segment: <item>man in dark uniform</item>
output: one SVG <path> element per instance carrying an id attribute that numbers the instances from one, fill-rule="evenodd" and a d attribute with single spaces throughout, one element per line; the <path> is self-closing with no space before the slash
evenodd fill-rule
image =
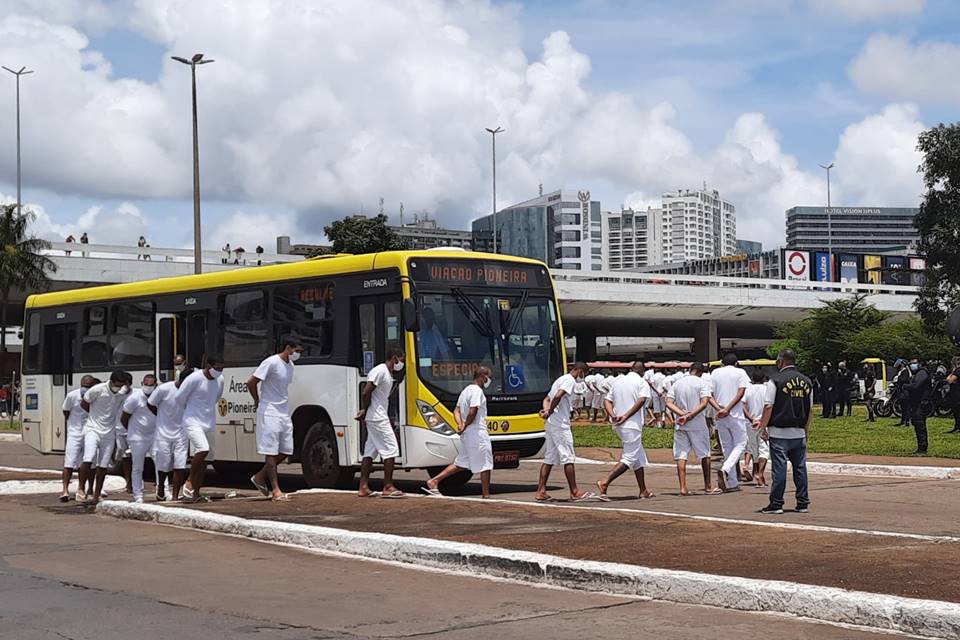
<path id="1" fill-rule="evenodd" d="M 917 449 L 912 455 L 922 456 L 927 454 L 928 442 L 926 420 L 932 394 L 932 387 L 930 377 L 926 369 L 917 358 L 913 358 L 909 366 L 912 375 L 910 380 L 906 385 L 906 398 L 910 407 L 910 420 L 914 428 L 917 441 Z"/>
<path id="2" fill-rule="evenodd" d="M 768 381 L 763 415 L 761 422 L 761 436 L 769 440 L 772 465 L 772 479 L 769 504 L 758 512 L 764 514 L 783 514 L 787 460 L 792 464 L 796 498 L 796 513 L 806 513 L 810 509 L 806 464 L 806 446 L 808 429 L 812 418 L 813 396 L 813 385 L 810 379 L 795 368 L 796 356 L 792 349 L 783 349 L 778 356 L 777 364 L 779 371 Z"/>
<path id="3" fill-rule="evenodd" d="M 911 413 L 909 402 L 906 392 L 906 387 L 910 380 L 910 371 L 903 360 L 899 359 L 894 364 L 896 372 L 893 381 L 892 402 L 900 401 L 901 411 L 901 416 L 897 426 L 908 426 Z"/>
<path id="4" fill-rule="evenodd" d="M 830 363 L 823 365 L 822 371 L 818 377 L 818 383 L 820 387 L 820 392 L 822 407 L 822 418 L 828 418 L 835 417 L 835 405 L 836 399 L 835 394 L 835 390 L 837 379 Z"/>
<path id="5" fill-rule="evenodd" d="M 851 389 L 853 382 L 853 372 L 847 368 L 846 362 L 842 361 L 838 364 L 838 370 L 836 376 L 837 381 L 836 386 L 836 406 L 835 417 L 852 416 L 852 410 Z"/>
<path id="6" fill-rule="evenodd" d="M 871 365 L 868 364 L 863 367 L 864 391 L 864 401 L 868 415 L 867 422 L 875 422 L 875 412 L 874 401 L 876 394 L 876 375 Z"/>

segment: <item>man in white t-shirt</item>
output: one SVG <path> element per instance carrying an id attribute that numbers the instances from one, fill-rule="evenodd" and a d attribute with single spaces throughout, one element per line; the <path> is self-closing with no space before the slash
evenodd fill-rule
<path id="1" fill-rule="evenodd" d="M 131 390 L 127 383 L 131 375 L 121 370 L 113 370 L 108 382 L 97 384 L 86 391 L 80 405 L 88 414 L 83 429 L 84 446 L 83 451 L 83 463 L 80 468 L 79 479 L 80 486 L 77 499 L 85 501 L 89 498 L 95 503 L 99 500 L 107 470 L 111 465 L 115 443 L 116 429 L 121 405 Z M 93 496 L 81 494 L 86 484 L 96 462 L 95 483 Z"/>
<path id="2" fill-rule="evenodd" d="M 660 390 L 666 377 L 661 371 L 655 370 L 651 377 L 650 385 L 652 392 L 652 408 L 654 415 L 655 426 L 660 428 L 664 427 L 664 415 L 665 409 L 664 396 Z"/>
<path id="3" fill-rule="evenodd" d="M 123 403 L 120 421 L 126 431 L 126 439 L 131 455 L 131 470 L 132 490 L 134 502 L 142 503 L 144 485 L 143 476 L 146 454 L 153 449 L 156 429 L 156 416 L 150 409 L 148 405 L 148 397 L 155 392 L 157 380 L 153 374 L 148 374 L 143 377 L 141 388 L 131 392 Z"/>
<path id="4" fill-rule="evenodd" d="M 552 467 L 559 464 L 563 466 L 570 492 L 570 498 L 573 502 L 597 498 L 594 493 L 581 491 L 577 488 L 575 469 L 575 453 L 570 419 L 572 394 L 577 381 L 585 375 L 588 368 L 585 362 L 577 362 L 568 374 L 564 374 L 555 381 L 543 402 L 543 407 L 539 414 L 545 421 L 545 433 L 546 439 L 544 461 L 540 468 L 538 487 L 535 498 L 539 503 L 554 500 L 547 492 L 546 487 Z"/>
<path id="5" fill-rule="evenodd" d="M 600 499 L 605 499 L 609 485 L 617 478 L 630 469 L 634 472 L 638 485 L 640 499 L 655 497 L 646 487 L 644 468 L 648 462 L 642 443 L 643 427 L 644 423 L 643 408 L 651 396 L 651 390 L 642 376 L 644 367 L 641 363 L 635 362 L 628 373 L 614 380 L 605 398 L 605 412 L 622 442 L 622 457 L 605 479 L 597 481 Z"/>
<path id="6" fill-rule="evenodd" d="M 710 437 L 705 415 L 711 396 L 711 385 L 702 378 L 705 366 L 701 363 L 694 363 L 689 370 L 689 375 L 682 377 L 670 387 L 665 406 L 676 415 L 673 448 L 673 457 L 676 462 L 681 496 L 691 495 L 687 485 L 686 466 L 691 450 L 701 465 L 704 479 L 704 493 L 709 494 L 721 494 L 722 490 L 712 486 L 710 450 Z"/>
<path id="7" fill-rule="evenodd" d="M 74 470 L 80 469 L 83 453 L 83 427 L 88 415 L 81 405 L 84 393 L 99 381 L 89 375 L 84 375 L 81 380 L 79 388 L 67 393 L 62 405 L 62 409 L 65 421 L 66 433 L 64 464 L 62 475 L 63 488 L 59 500 L 64 503 L 70 500 L 69 486 Z M 77 493 L 82 493 L 82 488 Z"/>
<path id="8" fill-rule="evenodd" d="M 736 366 L 738 361 L 736 354 L 731 352 L 724 355 L 721 367 L 712 372 L 713 396 L 711 402 L 717 411 L 716 426 L 724 458 L 723 466 L 719 472 L 718 484 L 722 490 L 739 491 L 739 482 L 738 475 L 741 458 L 746 448 L 747 438 L 747 424 L 742 405 L 742 400 L 746 390 L 751 384 L 749 376 L 744 370 Z"/>
<path id="9" fill-rule="evenodd" d="M 288 501 L 289 497 L 280 490 L 277 468 L 287 456 L 292 455 L 294 447 L 293 427 L 288 404 L 289 395 L 288 389 L 294 378 L 294 363 L 302 356 L 303 348 L 299 340 L 289 336 L 282 339 L 280 351 L 264 359 L 246 383 L 257 409 L 256 428 L 257 452 L 265 457 L 265 463 L 262 469 L 249 479 L 264 496 L 271 496 L 272 501 Z"/>
<path id="10" fill-rule="evenodd" d="M 179 501 L 181 489 L 186 479 L 186 472 L 188 453 L 188 440 L 182 422 L 182 407 L 176 400 L 177 390 L 194 371 L 192 367 L 186 366 L 178 370 L 174 380 L 161 384 L 148 398 L 148 407 L 157 417 L 153 458 L 157 473 L 156 499 L 163 502 L 166 498 L 165 491 L 168 476 L 171 476 L 172 501 Z"/>
<path id="11" fill-rule="evenodd" d="M 743 473 L 745 478 L 749 478 L 758 486 L 766 486 L 765 475 L 765 468 L 770 456 L 768 441 L 760 437 L 760 427 L 762 419 L 767 388 L 766 384 L 766 376 L 758 367 L 751 376 L 752 384 L 747 389 L 742 403 L 748 427 L 747 432 L 747 455 L 746 468 Z"/>
<path id="12" fill-rule="evenodd" d="M 358 495 L 362 497 L 374 496 L 369 487 L 369 480 L 374 458 L 379 455 L 383 464 L 384 480 L 381 498 L 402 498 L 405 494 L 398 490 L 393 482 L 395 458 L 399 456 L 399 447 L 389 415 L 389 399 L 394 384 L 393 373 L 403 371 L 405 356 L 404 351 L 397 349 L 392 349 L 387 352 L 386 361 L 374 367 L 369 373 L 361 395 L 361 408 L 354 418 L 366 427 L 367 437 L 364 447 Z"/>
<path id="13" fill-rule="evenodd" d="M 424 491 L 431 495 L 440 495 L 439 485 L 444 479 L 464 470 L 468 470 L 474 474 L 480 473 L 482 498 L 489 498 L 491 473 L 494 464 L 493 459 L 492 445 L 487 428 L 487 403 L 484 391 L 489 385 L 491 380 L 491 371 L 488 367 L 482 366 L 475 369 L 473 383 L 464 388 L 459 396 L 454 413 L 454 417 L 461 442 L 456 460 L 435 477 L 427 481 Z"/>
<path id="14" fill-rule="evenodd" d="M 222 396 L 224 385 L 222 375 L 225 364 L 222 357 L 211 355 L 206 358 L 205 366 L 184 379 L 176 392 L 175 401 L 182 406 L 182 421 L 192 455 L 189 476 L 183 488 L 184 499 L 190 501 L 200 501 L 204 499 L 200 494 L 204 479 L 208 459 L 213 459 L 214 439 L 216 427 L 217 404 Z"/>

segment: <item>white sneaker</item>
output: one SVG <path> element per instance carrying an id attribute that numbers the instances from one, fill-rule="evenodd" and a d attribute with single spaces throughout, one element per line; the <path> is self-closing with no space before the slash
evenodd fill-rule
<path id="1" fill-rule="evenodd" d="M 142 497 L 137 497 L 135 498 L 134 498 L 133 502 L 138 504 L 142 504 L 144 501 Z"/>
<path id="2" fill-rule="evenodd" d="M 109 494 L 108 493 L 106 490 L 101 490 L 100 497 L 103 498 L 107 498 Z"/>

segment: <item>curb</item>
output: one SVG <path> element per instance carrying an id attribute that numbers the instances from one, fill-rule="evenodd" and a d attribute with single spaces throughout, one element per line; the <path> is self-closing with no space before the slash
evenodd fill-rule
<path id="1" fill-rule="evenodd" d="M 0 442 L 22 442 L 22 437 L 19 432 L 5 432 L 0 434 Z"/>
<path id="2" fill-rule="evenodd" d="M 926 637 L 960 639 L 960 604 L 907 598 L 794 583 L 714 575 L 612 563 L 574 560 L 545 554 L 492 547 L 484 545 L 340 529 L 274 521 L 254 520 L 188 509 L 107 500 L 98 504 L 96 512 L 101 515 L 246 537 L 256 540 L 388 561 L 581 590 L 642 597 L 676 603 L 712 606 L 745 611 L 782 613 L 831 623 L 859 626 Z"/>
<path id="3" fill-rule="evenodd" d="M 44 494 L 44 493 L 57 494 L 62 490 L 62 480 L 10 480 L 0 482 L 0 496 L 17 495 Z M 122 491 L 125 487 L 125 479 L 109 476 L 105 478 L 103 489 L 111 492 Z M 70 492 L 74 493 L 77 488 L 77 479 L 71 480 Z"/>

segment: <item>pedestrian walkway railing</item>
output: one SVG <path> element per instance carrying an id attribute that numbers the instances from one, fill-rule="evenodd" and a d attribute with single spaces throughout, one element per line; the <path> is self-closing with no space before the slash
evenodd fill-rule
<path id="1" fill-rule="evenodd" d="M 137 260 L 169 262 L 194 262 L 194 250 L 187 248 L 139 247 L 135 246 L 52 242 L 50 248 L 43 252 L 49 255 L 81 259 L 88 258 L 100 258 L 124 260 Z M 204 250 L 200 256 L 203 264 L 227 264 L 241 266 L 295 262 L 303 260 L 304 256 L 269 253 L 258 254 L 254 251 L 245 251 L 239 255 L 234 251 L 229 252 L 224 251 Z"/>

